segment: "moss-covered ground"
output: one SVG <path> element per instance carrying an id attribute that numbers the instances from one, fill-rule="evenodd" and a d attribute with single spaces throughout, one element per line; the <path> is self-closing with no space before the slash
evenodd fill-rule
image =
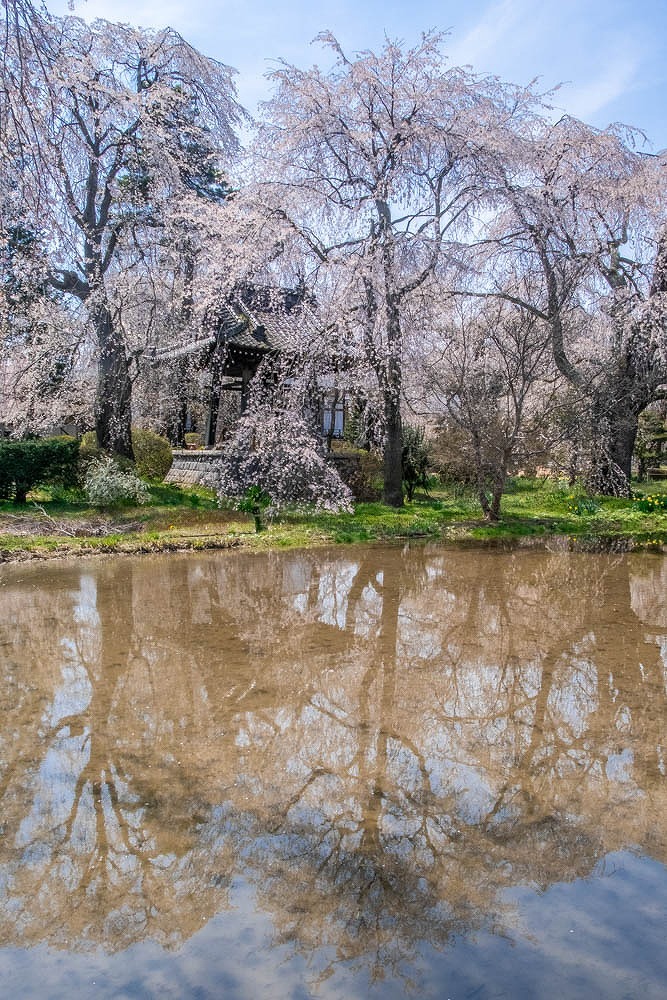
<path id="1" fill-rule="evenodd" d="M 77 492 L 38 491 L 22 506 L 0 501 L 0 561 L 81 554 L 242 547 L 297 547 L 336 543 L 360 543 L 378 540 L 424 537 L 455 542 L 506 542 L 562 536 L 574 547 L 625 547 L 667 552 L 667 482 L 636 484 L 633 499 L 592 497 L 555 480 L 513 479 L 502 503 L 502 519 L 497 525 L 485 522 L 473 493 L 460 487 L 438 486 L 397 510 L 375 503 L 358 503 L 352 513 L 326 514 L 297 510 L 285 512 L 257 535 L 251 518 L 233 509 L 220 509 L 211 490 L 160 484 L 151 485 L 151 503 L 141 506 L 120 506 L 105 510 L 92 509 Z"/>

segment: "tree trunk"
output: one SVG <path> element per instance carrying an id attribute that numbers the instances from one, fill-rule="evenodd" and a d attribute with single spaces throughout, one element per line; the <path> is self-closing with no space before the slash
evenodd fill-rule
<path id="1" fill-rule="evenodd" d="M 610 453 L 612 460 L 623 472 L 629 485 L 631 479 L 632 467 L 632 460 L 639 422 L 639 412 L 630 413 L 626 412 L 618 415 L 612 429 L 613 431 L 610 442 Z"/>
<path id="2" fill-rule="evenodd" d="M 639 425 L 639 416 L 647 404 L 645 399 L 630 391 L 620 381 L 605 386 L 604 393 L 598 393 L 592 407 L 593 431 L 593 443 L 588 481 L 590 492 L 613 496 L 629 496 L 634 448 Z"/>
<path id="3" fill-rule="evenodd" d="M 384 462 L 384 478 L 383 499 L 385 504 L 400 509 L 404 504 L 402 482 L 402 461 L 403 439 L 400 407 L 402 388 L 402 341 L 399 302 L 395 295 L 388 294 L 386 302 L 387 310 L 387 356 L 380 368 L 380 384 L 383 389 L 383 398 L 385 425 L 385 436 L 383 456 Z M 386 288 L 391 287 L 392 261 L 391 245 L 385 245 L 384 249 L 385 263 Z"/>
<path id="4" fill-rule="evenodd" d="M 383 455 L 384 463 L 384 480 L 383 497 L 384 503 L 395 508 L 403 507 L 402 472 L 402 426 L 400 410 L 400 400 L 392 394 L 386 393 L 384 403 L 385 427 L 385 438 Z"/>
<path id="5" fill-rule="evenodd" d="M 501 502 L 505 484 L 506 477 L 502 474 L 494 483 L 488 519 L 495 524 L 501 520 Z"/>
<path id="6" fill-rule="evenodd" d="M 181 449 L 185 447 L 185 437 L 188 408 L 187 389 L 187 363 L 183 358 L 174 360 L 173 364 L 171 381 L 173 386 L 173 409 L 169 412 L 166 421 L 165 433 L 172 447 Z"/>
<path id="7" fill-rule="evenodd" d="M 478 496 L 485 519 L 493 524 L 501 521 L 501 503 L 507 479 L 510 457 L 512 453 L 513 446 L 511 445 L 504 450 L 498 465 L 493 466 L 485 465 L 479 451 L 479 442 L 477 442 L 476 450 L 477 460 L 477 467 L 476 471 Z"/>
<path id="8" fill-rule="evenodd" d="M 99 444 L 104 451 L 134 460 L 131 437 L 131 383 L 124 341 L 119 331 L 115 329 L 109 309 L 104 305 L 90 316 L 94 324 L 100 349 L 98 365 L 98 377 L 95 407 L 96 431 Z"/>
<path id="9" fill-rule="evenodd" d="M 483 481 L 478 487 L 478 496 L 483 513 L 486 520 L 492 523 L 496 523 L 500 521 L 500 511 L 501 503 L 504 487 L 504 482 L 495 482 L 491 491 L 488 488 L 487 483 Z"/>

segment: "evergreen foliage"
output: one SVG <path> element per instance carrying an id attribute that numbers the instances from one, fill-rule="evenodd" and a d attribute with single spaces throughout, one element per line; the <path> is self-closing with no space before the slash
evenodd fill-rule
<path id="1" fill-rule="evenodd" d="M 430 462 L 429 449 L 423 428 L 412 425 L 403 425 L 402 469 L 403 483 L 408 500 L 412 502 L 416 487 L 421 486 L 424 490 L 428 491 L 428 470 Z"/>

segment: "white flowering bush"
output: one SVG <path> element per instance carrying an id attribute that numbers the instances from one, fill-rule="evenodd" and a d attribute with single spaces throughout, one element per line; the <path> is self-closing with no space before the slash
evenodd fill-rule
<path id="1" fill-rule="evenodd" d="M 129 501 L 133 501 L 139 504 L 147 503 L 151 495 L 145 483 L 131 469 L 123 470 L 111 457 L 103 457 L 90 462 L 85 475 L 84 484 L 84 490 L 88 500 L 96 506 L 103 507 Z"/>

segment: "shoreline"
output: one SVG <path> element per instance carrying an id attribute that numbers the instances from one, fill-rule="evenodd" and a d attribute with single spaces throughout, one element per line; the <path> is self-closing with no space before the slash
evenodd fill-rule
<path id="1" fill-rule="evenodd" d="M 66 538 L 55 535 L 33 536 L 38 544 L 5 548 L 0 542 L 0 566 L 34 562 L 110 556 L 132 556 L 242 550 L 246 552 L 294 549 L 299 550 L 350 545 L 404 544 L 408 542 L 437 543 L 454 548 L 467 549 L 507 550 L 554 548 L 566 552 L 667 554 L 667 541 L 641 541 L 631 536 L 589 533 L 575 536 L 558 531 L 477 537 L 473 533 L 474 528 L 487 526 L 485 522 L 467 522 L 451 523 L 438 532 L 383 533 L 359 539 L 336 538 L 327 533 L 314 533 L 305 538 L 296 531 L 292 539 L 282 524 L 273 533 L 271 527 L 258 534 L 250 530 L 232 534 L 205 534 L 146 538 L 133 534 L 118 538 Z"/>
<path id="2" fill-rule="evenodd" d="M 242 549 L 248 551 L 320 548 L 324 546 L 383 544 L 425 540 L 458 547 L 515 549 L 546 546 L 566 551 L 667 553 L 667 487 L 650 486 L 628 498 L 591 497 L 564 484 L 516 478 L 504 496 L 501 520 L 493 523 L 483 518 L 478 502 L 470 490 L 440 488 L 393 509 L 377 501 L 358 502 L 352 510 L 335 513 L 294 508 L 282 511 L 256 532 L 253 518 L 232 505 L 219 505 L 212 491 L 153 482 L 149 504 L 96 507 L 76 497 L 55 497 L 46 492 L 36 492 L 24 506 L 0 501 L 0 565 L 104 555 L 134 555 Z"/>

